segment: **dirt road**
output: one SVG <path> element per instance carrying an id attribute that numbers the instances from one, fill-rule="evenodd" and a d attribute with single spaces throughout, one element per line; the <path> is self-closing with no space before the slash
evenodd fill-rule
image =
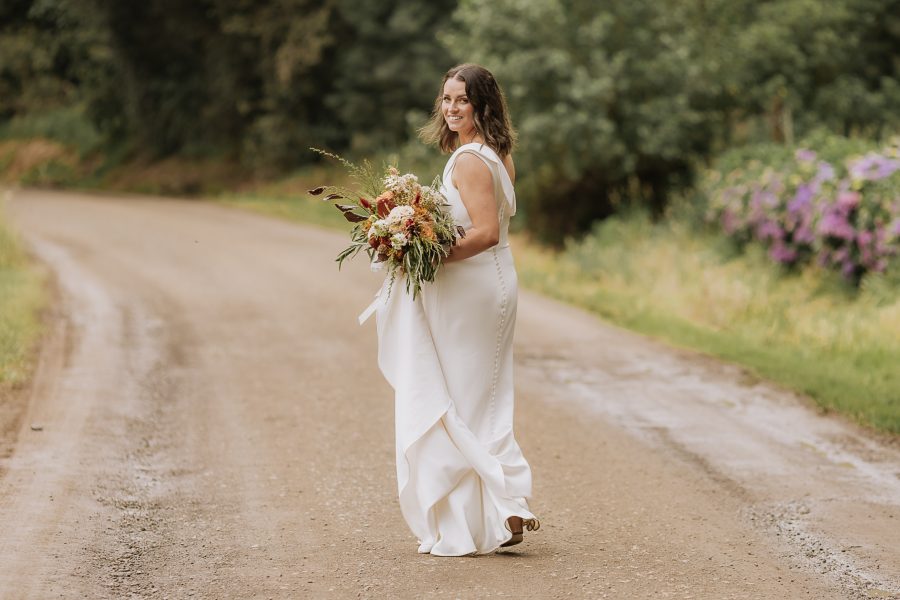
<path id="1" fill-rule="evenodd" d="M 28 404 L 12 450 L 0 459 L 0 598 L 747 598 L 900 598 L 900 451 L 830 417 L 819 416 L 805 402 L 714 361 L 652 342 L 600 322 L 587 314 L 529 294 L 521 296 L 517 339 L 517 436 L 535 472 L 534 508 L 544 526 L 514 550 L 478 558 L 440 558 L 418 554 L 396 503 L 391 392 L 376 369 L 373 322 L 359 328 L 355 316 L 368 304 L 380 281 L 361 264 L 338 274 L 332 259 L 344 242 L 342 236 L 198 202 L 20 191 L 7 194 L 6 211 L 56 278 L 59 299 L 33 388 L 18 399 Z"/>

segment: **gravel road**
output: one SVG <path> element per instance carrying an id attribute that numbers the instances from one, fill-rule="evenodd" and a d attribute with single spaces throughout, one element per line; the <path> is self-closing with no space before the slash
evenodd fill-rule
<path id="1" fill-rule="evenodd" d="M 361 263 L 338 273 L 332 258 L 344 244 L 343 236 L 201 202 L 19 190 L 6 193 L 5 210 L 54 280 L 56 297 L 33 386 L 7 397 L 0 442 L 0 598 L 590 598 L 777 599 L 900 598 L 900 447 L 817 411 L 806 400 L 750 377 L 740 369 L 645 339 L 566 306 L 523 292 L 516 338 L 517 437 L 535 472 L 533 507 L 544 525 L 513 550 L 480 557 L 446 559 L 420 554 L 398 511 L 394 470 L 392 394 L 376 367 L 374 323 L 360 327 L 355 320 L 380 283 Z"/>

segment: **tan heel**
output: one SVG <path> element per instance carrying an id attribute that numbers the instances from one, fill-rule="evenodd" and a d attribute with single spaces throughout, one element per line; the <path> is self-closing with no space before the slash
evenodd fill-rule
<path id="1" fill-rule="evenodd" d="M 502 547 L 507 547 L 519 544 L 523 541 L 523 529 L 513 530 L 510 525 L 508 518 L 505 522 L 506 528 L 512 533 L 512 537 L 506 542 L 500 545 Z M 536 519 L 520 519 L 522 522 L 522 526 L 529 531 L 537 531 L 540 527 L 540 520 Z"/>

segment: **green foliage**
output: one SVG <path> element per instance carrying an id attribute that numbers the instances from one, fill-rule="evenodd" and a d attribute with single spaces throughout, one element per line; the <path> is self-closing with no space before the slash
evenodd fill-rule
<path id="1" fill-rule="evenodd" d="M 772 119 L 773 137 L 778 141 L 792 141 L 792 129 L 802 134 L 823 125 L 843 135 L 858 134 L 879 137 L 900 128 L 900 63 L 896 58 L 900 49 L 900 3 L 896 0 L 839 0 L 825 3 L 814 0 L 778 0 L 771 2 L 746 2 L 747 18 L 734 35 L 736 85 L 744 92 L 737 97 L 739 107 L 753 114 L 769 114 Z"/>
<path id="2" fill-rule="evenodd" d="M 42 113 L 30 112 L 14 117 L 7 122 L 0 124 L 0 139 L 20 139 L 45 138 L 59 142 L 77 150 L 80 155 L 84 156 L 99 147 L 102 141 L 101 135 L 86 116 L 82 107 L 74 105 L 47 111 Z"/>
<path id="3" fill-rule="evenodd" d="M 400 144 L 410 132 L 409 120 L 420 121 L 432 102 L 447 53 L 433 38 L 457 0 L 442 0 L 425 4 L 408 0 L 384 2 L 352 2 L 348 0 L 206 0 L 190 3 L 156 0 L 134 4 L 105 0 L 15 0 L 0 8 L 0 121 L 49 112 L 59 107 L 82 103 L 96 128 L 116 145 L 139 155 L 158 158 L 174 155 L 236 159 L 263 172 L 282 171 L 316 159 L 307 149 L 311 145 L 365 153 Z"/>
<path id="4" fill-rule="evenodd" d="M 81 51 L 73 65 L 53 81 L 69 81 L 99 129 L 118 144 L 126 141 L 132 152 L 158 158 L 175 154 L 191 158 L 216 156 L 240 161 L 263 172 L 280 171 L 315 159 L 306 149 L 311 145 L 368 152 L 387 144 L 398 145 L 407 135 L 408 110 L 430 106 L 446 52 L 434 40 L 434 31 L 456 3 L 452 0 L 424 4 L 405 0 L 367 3 L 311 0 L 208 0 L 191 3 L 157 0 L 135 4 L 95 0 L 82 5 L 21 0 L 16 31 L 22 38 L 22 49 L 41 36 L 62 36 Z M 10 110 L 13 115 L 28 107 L 20 104 Z M 30 80 L 23 66 L 21 80 Z"/>
<path id="5" fill-rule="evenodd" d="M 361 2 L 357 0 L 339 0 L 337 10 L 342 25 L 337 34 L 339 46 L 333 67 L 333 87 L 326 98 L 326 103 L 349 136 L 347 149 L 357 154 L 378 152 L 384 149 L 397 147 L 426 119 L 436 98 L 441 77 L 455 56 L 463 53 L 458 49 L 446 49 L 435 40 L 435 32 L 443 29 L 458 0 L 433 0 L 425 3 L 406 0 L 385 0 L 378 2 Z M 353 43 L 342 43 L 351 38 Z"/>
<path id="6" fill-rule="evenodd" d="M 528 216 L 535 230 L 545 238 L 559 240 L 565 235 L 584 230 L 593 220 L 610 214 L 629 202 L 645 202 L 658 214 L 663 208 L 669 187 L 688 181 L 691 162 L 709 152 L 717 124 L 723 120 L 716 98 L 723 94 L 722 85 L 706 77 L 705 48 L 692 43 L 691 13 L 670 2 L 632 1 L 608 2 L 600 6 L 588 1 L 555 0 L 523 2 L 511 0 L 466 0 L 457 13 L 460 31 L 448 38 L 453 45 L 471 48 L 472 58 L 491 67 L 505 87 L 522 142 L 518 157 L 526 178 Z"/>
<path id="7" fill-rule="evenodd" d="M 837 132 L 885 135 L 900 126 L 900 61 L 900 3 L 896 0 L 840 0 L 826 4 L 812 0 L 712 0 L 696 3 L 675 1 L 615 0 L 599 4 L 586 0 L 464 0 L 456 14 L 457 32 L 447 37 L 451 46 L 471 48 L 470 58 L 491 67 L 506 88 L 522 142 L 519 154 L 526 211 L 533 230 L 544 238 L 557 241 L 569 234 L 585 231 L 593 220 L 609 215 L 628 202 L 648 205 L 654 214 L 660 215 L 672 192 L 691 182 L 697 164 L 736 142 L 767 140 L 782 143 L 823 126 Z"/>
<path id="8" fill-rule="evenodd" d="M 45 301 L 41 279 L 28 263 L 17 238 L 12 235 L 0 212 L 0 385 L 13 385 L 22 383 L 26 380 L 29 370 L 29 355 L 40 332 L 38 313 Z"/>
<path id="9" fill-rule="evenodd" d="M 282 173 L 316 160 L 308 146 L 323 147 L 353 156 L 377 154 L 396 147 L 433 165 L 432 159 L 406 143 L 430 111 L 440 76 L 454 62 L 478 61 L 495 72 L 506 90 L 522 142 L 517 154 L 522 215 L 542 238 L 558 242 L 633 203 L 647 206 L 658 218 L 671 198 L 690 188 L 697 168 L 728 147 L 749 143 L 788 144 L 821 129 L 846 135 L 886 138 L 900 126 L 900 0 L 704 0 L 698 3 L 675 0 L 434 0 L 225 0 L 118 2 L 114 0 L 11 0 L 0 5 L 0 121 L 54 113 L 60 106 L 83 106 L 94 126 L 124 156 L 214 158 L 250 166 L 263 175 Z M 54 125 L 52 132 L 83 140 L 86 133 L 64 132 Z"/>

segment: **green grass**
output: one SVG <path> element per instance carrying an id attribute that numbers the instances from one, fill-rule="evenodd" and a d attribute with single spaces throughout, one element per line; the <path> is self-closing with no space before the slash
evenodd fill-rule
<path id="1" fill-rule="evenodd" d="M 719 236 L 699 233 L 677 221 L 654 226 L 642 213 L 607 220 L 582 240 L 568 244 L 563 251 L 553 251 L 519 236 L 514 242 L 519 279 L 525 287 L 590 310 L 611 322 L 681 347 L 693 349 L 744 366 L 757 375 L 811 397 L 823 410 L 840 412 L 858 423 L 883 431 L 900 434 L 900 296 L 898 281 L 876 276 L 864 281 L 861 291 L 851 290 L 835 275 L 813 269 L 794 274 L 785 273 L 756 249 L 739 256 Z M 222 202 L 283 218 L 344 230 L 347 225 L 333 207 L 305 195 L 305 190 L 326 182 L 336 182 L 337 173 L 319 170 L 301 173 L 280 186 L 263 189 L 254 194 L 221 197 Z"/>
<path id="2" fill-rule="evenodd" d="M 46 301 L 43 280 L 27 259 L 18 240 L 7 226 L 0 211 L 0 386 L 15 386 L 26 382 L 30 372 L 32 351 L 40 334 L 40 324 L 39 313 Z"/>
<path id="3" fill-rule="evenodd" d="M 345 173 L 335 168 L 307 168 L 284 180 L 257 188 L 251 192 L 223 194 L 216 199 L 222 203 L 289 220 L 349 231 L 346 221 L 333 204 L 309 195 L 306 191 L 320 185 L 337 183 L 352 186 Z"/>

